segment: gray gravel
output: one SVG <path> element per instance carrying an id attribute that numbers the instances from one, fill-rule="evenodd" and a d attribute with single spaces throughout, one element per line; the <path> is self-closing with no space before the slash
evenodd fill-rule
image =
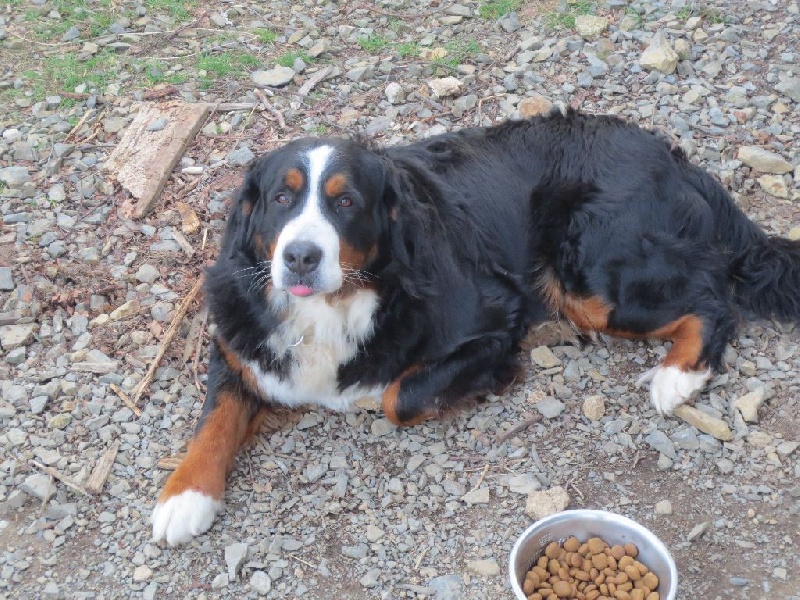
<path id="1" fill-rule="evenodd" d="M 242 453 L 227 493 L 225 510 L 208 533 L 175 550 L 150 543 L 149 511 L 168 472 L 159 461 L 183 451 L 202 404 L 206 345 L 195 343 L 204 317 L 192 308 L 136 413 L 122 402 L 144 375 L 179 304 L 218 245 L 230 192 L 253 157 L 297 135 L 364 133 L 384 144 L 535 114 L 554 103 L 622 116 L 668 133 L 695 160 L 720 178 L 745 210 L 768 231 L 800 239 L 800 9 L 797 2 L 603 0 L 574 25 L 548 3 L 522 2 L 516 12 L 484 19 L 479 1 L 420 6 L 407 0 L 350 7 L 349 3 L 240 2 L 177 15 L 133 2 L 97 31 L 67 21 L 65 4 L 38 1 L 11 5 L 0 17 L 0 90 L 5 108 L 0 117 L 0 449 L 0 596 L 14 598 L 420 598 L 486 600 L 510 597 L 505 568 L 511 545 L 532 519 L 525 514 L 529 496 L 559 486 L 569 495 L 569 506 L 615 510 L 649 526 L 668 544 L 678 563 L 682 599 L 797 598 L 800 587 L 800 338 L 797 326 L 762 321 L 744 325 L 725 357 L 731 369 L 710 382 L 695 404 L 706 418 L 726 426 L 733 438 L 724 442 L 677 418 L 659 418 L 634 380 L 667 352 L 663 345 L 607 339 L 583 346 L 530 341 L 525 376 L 509 391 L 446 421 L 400 431 L 369 406 L 347 415 L 313 411 L 285 417 L 284 426 Z M 141 101 L 160 95 L 195 101 L 243 103 L 249 108 L 213 113 L 175 171 L 154 214 L 136 222 L 118 210 L 123 197 L 102 165 Z M 90 59 L 114 54 L 119 66 L 102 83 L 86 70 L 83 81 L 45 90 L 34 74 L 56 51 Z M 98 495 L 84 495 L 44 471 L 51 468 L 81 488 L 112 443 L 121 444 L 109 477 Z M 197 56 L 254 56 L 223 76 Z M 65 20 L 48 44 L 40 44 L 42 30 Z M 186 221 L 186 207 L 199 217 L 199 228 Z"/>

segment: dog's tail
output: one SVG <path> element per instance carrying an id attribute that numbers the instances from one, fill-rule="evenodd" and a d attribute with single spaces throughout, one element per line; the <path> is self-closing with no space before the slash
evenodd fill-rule
<path id="1" fill-rule="evenodd" d="M 734 286 L 734 298 L 739 305 L 764 318 L 774 317 L 783 321 L 800 321 L 800 240 L 795 241 L 780 237 L 768 235 L 747 217 L 735 204 L 731 197 L 716 180 L 705 174 L 703 178 L 704 195 L 715 213 L 717 238 L 725 245 L 730 254 L 729 276 Z"/>

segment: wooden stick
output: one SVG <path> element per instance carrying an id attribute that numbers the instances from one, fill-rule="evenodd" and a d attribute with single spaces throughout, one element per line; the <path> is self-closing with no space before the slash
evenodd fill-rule
<path id="1" fill-rule="evenodd" d="M 163 470 L 167 470 L 171 471 L 176 469 L 180 464 L 185 456 L 185 454 L 180 454 L 159 459 L 156 464 L 157 468 Z"/>
<path id="2" fill-rule="evenodd" d="M 134 404 L 131 401 L 122 389 L 114 383 L 110 383 L 109 386 L 112 390 L 123 402 L 127 406 L 132 410 L 137 417 L 140 417 L 142 413 L 140 409 Z"/>
<path id="3" fill-rule="evenodd" d="M 88 479 L 86 485 L 86 489 L 93 494 L 97 494 L 101 492 L 110 473 L 116 458 L 121 442 L 117 440 L 107 449 L 103 452 Z"/>
<path id="4" fill-rule="evenodd" d="M 324 79 L 332 71 L 332 67 L 325 67 L 310 76 L 306 82 L 301 87 L 296 94 L 302 97 L 307 96 L 314 87 Z"/>
<path id="5" fill-rule="evenodd" d="M 531 417 L 497 437 L 497 443 L 500 444 L 516 434 L 526 429 L 532 425 L 541 421 L 542 419 L 542 415 L 538 413 Z"/>
<path id="6" fill-rule="evenodd" d="M 43 471 L 43 472 L 60 481 L 68 487 L 82 495 L 88 496 L 89 494 L 82 486 L 67 476 L 62 474 L 53 468 L 42 464 L 34 460 L 30 460 L 30 464 Z"/>
<path id="7" fill-rule="evenodd" d="M 203 279 L 201 276 L 182 302 L 167 330 L 155 357 L 141 382 L 136 387 L 131 400 L 134 405 L 138 405 L 140 399 L 143 393 L 149 386 L 160 362 L 169 346 L 179 331 L 181 321 L 187 312 L 190 305 L 202 288 Z"/>
<path id="8" fill-rule="evenodd" d="M 261 102 L 268 112 L 270 112 L 276 119 L 280 127 L 285 130 L 287 127 L 283 116 L 281 112 L 271 105 L 266 96 L 262 90 L 257 87 L 254 91 L 261 101 Z"/>

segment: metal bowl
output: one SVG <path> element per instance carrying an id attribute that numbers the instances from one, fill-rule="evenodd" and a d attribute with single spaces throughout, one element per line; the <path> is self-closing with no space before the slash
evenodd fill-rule
<path id="1" fill-rule="evenodd" d="M 593 537 L 600 537 L 610 545 L 623 544 L 631 542 L 637 546 L 639 553 L 636 559 L 645 564 L 659 579 L 658 591 L 662 600 L 676 600 L 678 581 L 677 570 L 673 559 L 665 545 L 649 529 L 626 517 L 601 510 L 570 510 L 554 514 L 538 521 L 528 528 L 517 540 L 510 555 L 509 572 L 511 585 L 517 599 L 527 600 L 522 588 L 526 574 L 542 554 L 549 543 L 555 541 L 561 543 L 569 537 L 574 536 L 583 541 Z"/>

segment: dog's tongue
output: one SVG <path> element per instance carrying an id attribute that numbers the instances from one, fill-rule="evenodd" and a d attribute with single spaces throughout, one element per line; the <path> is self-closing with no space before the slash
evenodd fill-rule
<path id="1" fill-rule="evenodd" d="M 301 297 L 305 297 L 310 295 L 314 292 L 310 287 L 302 285 L 296 285 L 289 288 L 290 293 L 296 296 Z"/>

